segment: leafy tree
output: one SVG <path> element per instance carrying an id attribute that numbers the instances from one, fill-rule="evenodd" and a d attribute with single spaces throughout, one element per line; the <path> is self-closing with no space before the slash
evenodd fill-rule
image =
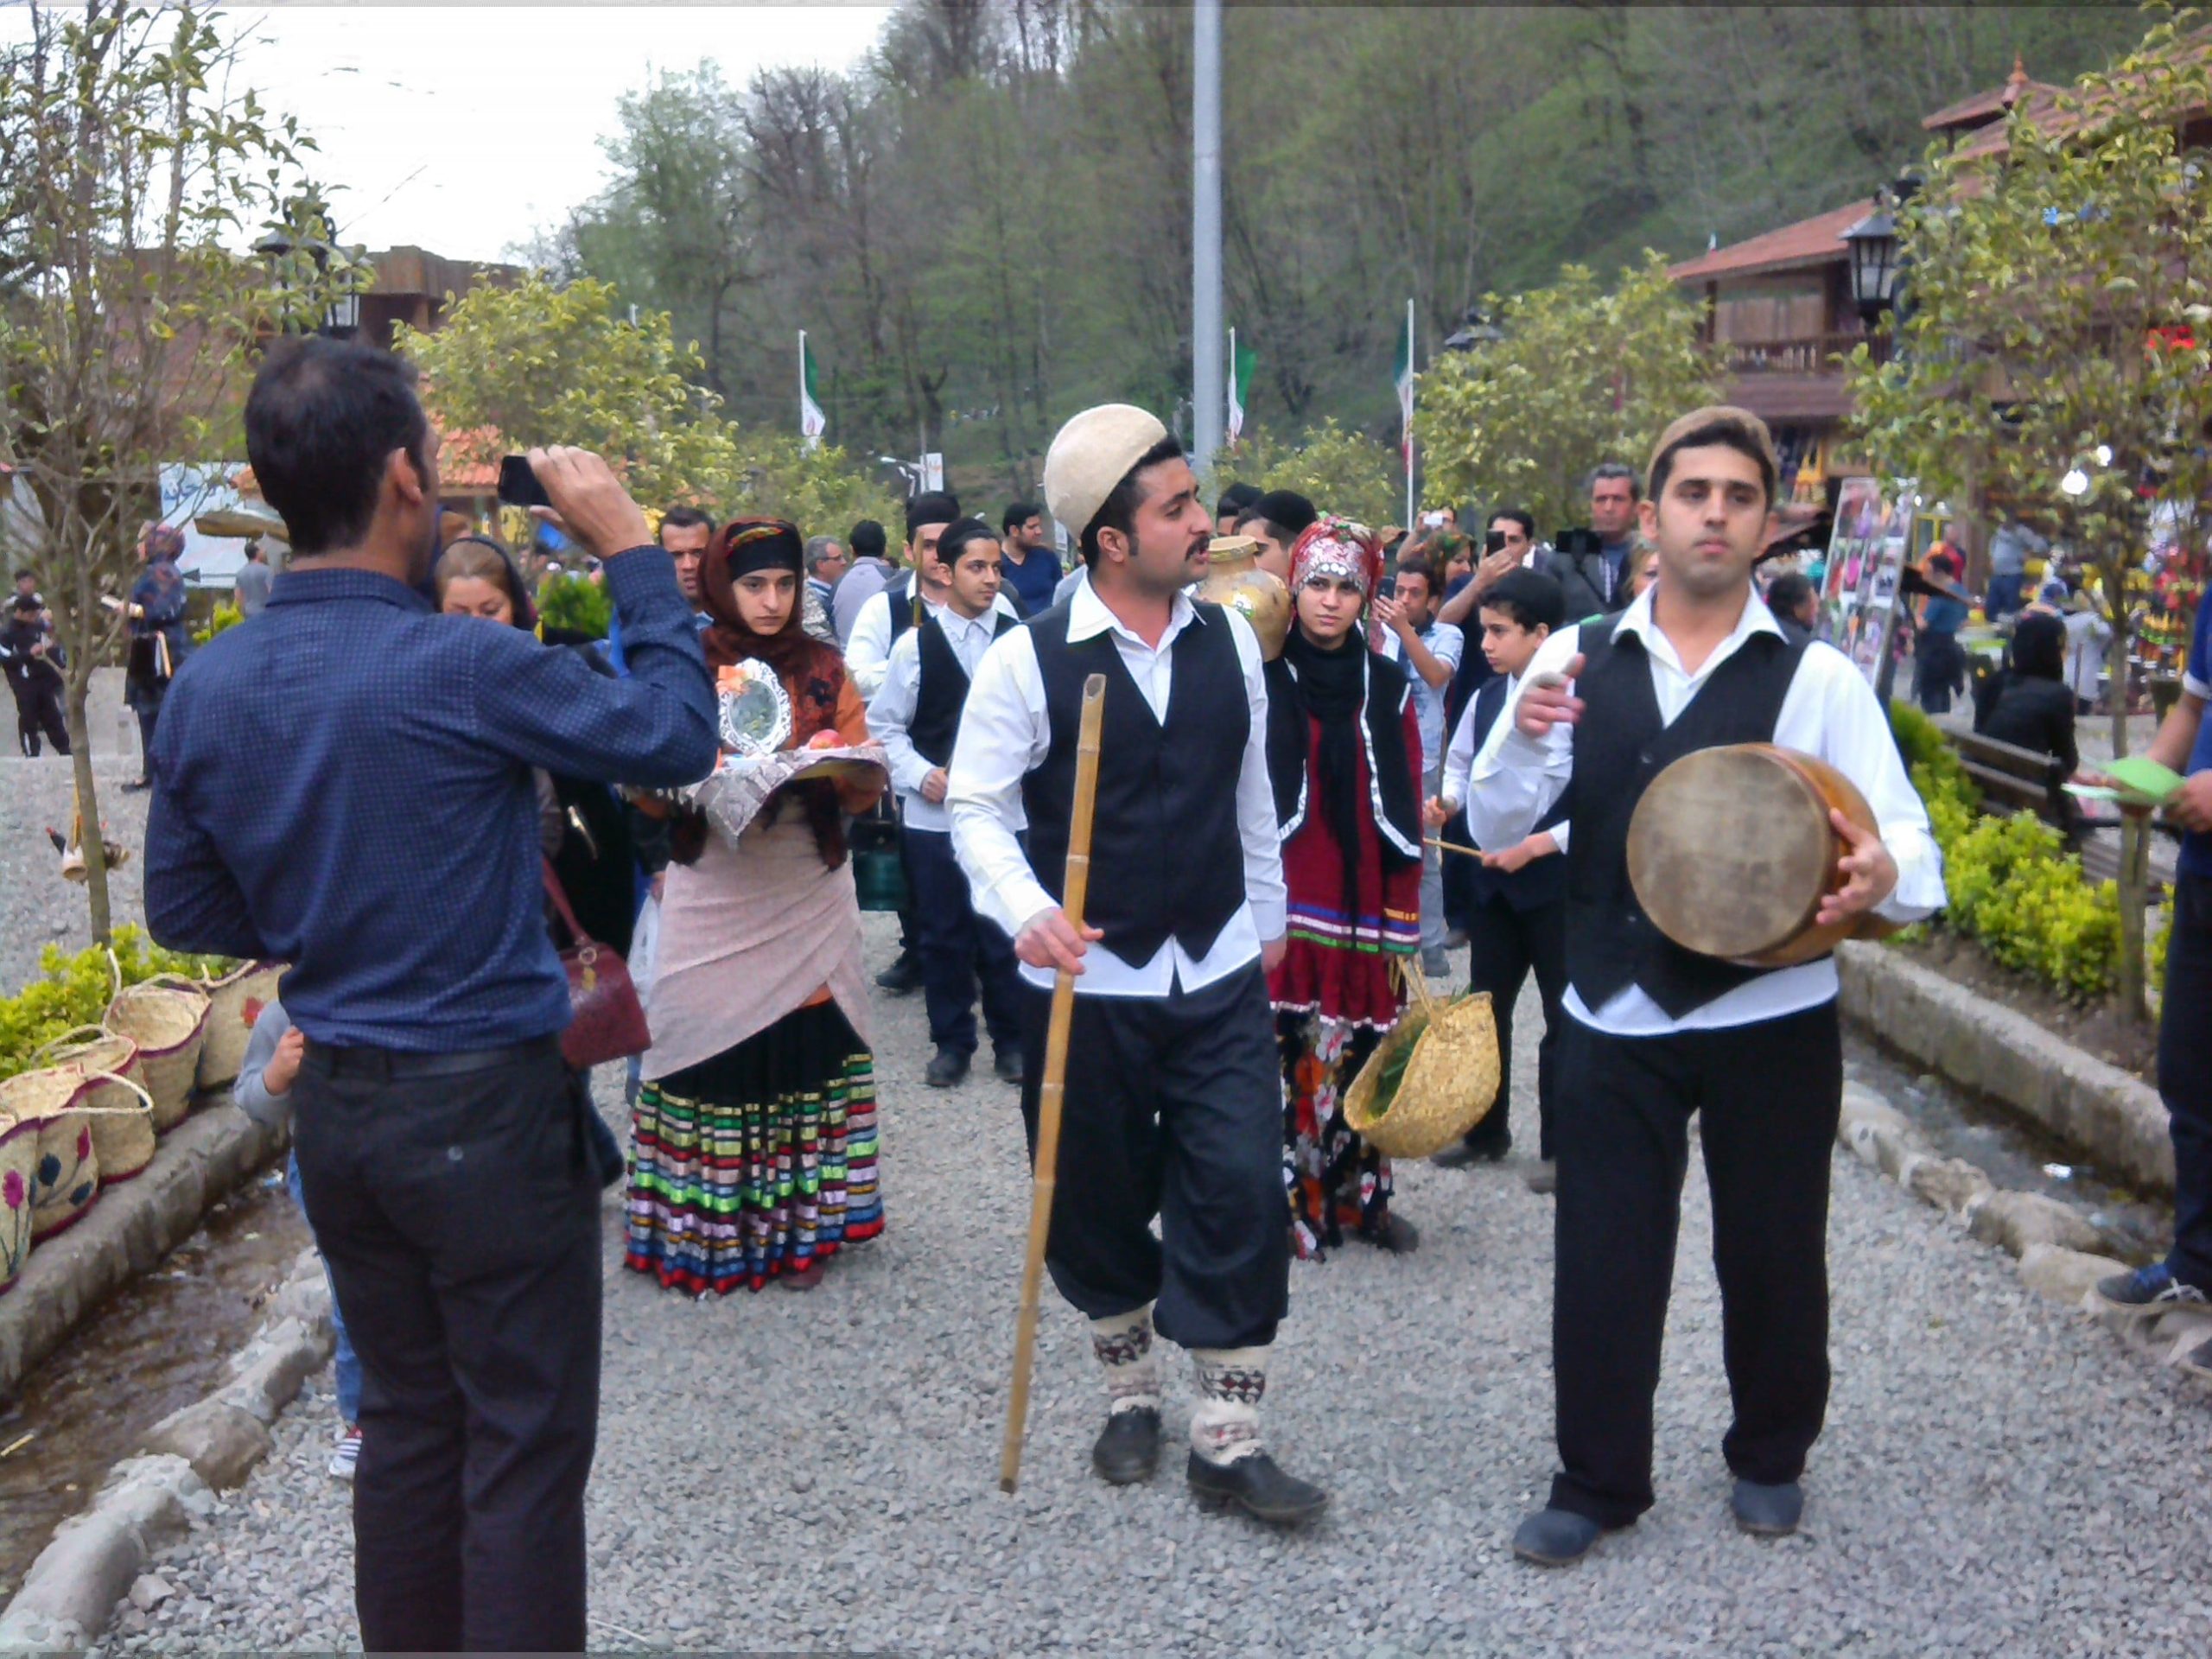
<path id="1" fill-rule="evenodd" d="M 1586 474 L 1602 461 L 1622 460 L 1639 467 L 1658 435 L 1675 416 L 1719 397 L 1718 365 L 1697 329 L 1702 305 L 1670 280 L 1662 257 L 1648 251 L 1641 266 L 1623 271 L 1618 288 L 1606 293 L 1587 267 L 1567 265 L 1555 285 L 1494 302 L 1504 338 L 1468 351 L 1446 353 L 1421 377 L 1415 415 L 1416 436 L 1426 460 L 1427 497 L 1434 500 L 1524 506 L 1545 531 L 1579 522 L 1586 509 Z"/>
<path id="2" fill-rule="evenodd" d="M 721 515 L 754 514 L 787 518 L 808 535 L 827 534 L 843 538 L 855 521 L 870 518 L 891 526 L 898 524 L 900 504 L 889 492 L 852 465 L 843 449 L 824 443 L 810 449 L 796 436 L 746 428 L 737 437 L 737 460 L 734 469 L 714 480 L 708 495 Z"/>
<path id="3" fill-rule="evenodd" d="M 2155 540 L 2197 548 L 2212 467 L 2203 435 L 2212 431 L 2212 181 L 2179 139 L 2187 118 L 2212 103 L 2212 76 L 2199 43 L 2168 18 L 2110 73 L 2088 76 L 2052 111 L 2034 119 L 2013 113 L 2003 160 L 1934 157 L 1928 186 L 1901 214 L 1908 304 L 1891 360 L 1878 364 L 1862 345 L 1849 365 L 1859 424 L 1876 465 L 1955 501 L 1986 499 L 2044 528 L 2096 569 L 2115 663 L 2126 663 L 2131 633 L 2130 582 Z M 2133 817 L 2126 822 L 2121 872 L 2121 1003 L 2136 1018 L 2148 1018 L 2143 988 L 2144 832 Z M 2126 697 L 2113 698 L 2113 753 L 2126 753 Z"/>
<path id="4" fill-rule="evenodd" d="M 95 0 L 66 16 L 35 3 L 0 82 L 0 383 L 5 392 L 0 450 L 16 467 L 16 513 L 0 514 L 7 563 L 35 572 L 68 659 L 63 683 L 94 940 L 111 938 L 110 896 L 85 708 L 91 678 L 123 636 L 138 525 L 156 516 L 159 466 L 232 449 L 246 361 L 270 333 L 298 317 L 318 317 L 327 297 L 313 267 L 283 272 L 299 285 L 281 292 L 270 269 L 229 251 L 280 216 L 301 242 L 323 226 L 280 207 L 308 144 L 290 121 L 271 121 L 252 93 L 226 91 L 235 45 L 199 10 L 149 11 L 123 0 Z"/>
<path id="5" fill-rule="evenodd" d="M 581 575 L 549 576 L 540 582 L 536 597 L 540 618 L 545 626 L 600 639 L 607 638 L 612 620 L 612 600 L 601 585 Z"/>
<path id="6" fill-rule="evenodd" d="M 1377 528 L 1403 517 L 1402 460 L 1397 449 L 1325 419 L 1295 445 L 1285 444 L 1262 429 L 1252 432 L 1221 457 L 1212 493 L 1233 481 L 1249 481 L 1262 490 L 1289 489 L 1305 495 L 1319 509 Z"/>

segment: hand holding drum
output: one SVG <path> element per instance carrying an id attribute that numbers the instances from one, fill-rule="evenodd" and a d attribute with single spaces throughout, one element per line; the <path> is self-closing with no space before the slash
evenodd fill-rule
<path id="1" fill-rule="evenodd" d="M 1639 904 L 1662 934 L 1688 950 L 1751 967 L 1791 966 L 1827 954 L 1842 938 L 1886 930 L 1867 913 L 1894 889 L 1898 873 L 1863 795 L 1840 773 L 1813 756 L 1766 744 L 1741 744 L 1694 751 L 1667 766 L 1646 789 L 1630 820 L 1627 848 L 1630 880 Z"/>

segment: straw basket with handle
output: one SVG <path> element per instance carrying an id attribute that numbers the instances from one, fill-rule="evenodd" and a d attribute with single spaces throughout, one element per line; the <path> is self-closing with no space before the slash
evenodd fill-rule
<path id="1" fill-rule="evenodd" d="M 35 1120 L 18 1121 L 0 1110 L 0 1294 L 11 1287 L 19 1275 L 32 1245 L 35 1185 L 41 1126 Z"/>
<path id="2" fill-rule="evenodd" d="M 99 1191 L 99 1167 L 88 1118 L 79 1109 L 91 1085 L 81 1074 L 65 1067 L 47 1067 L 0 1081 L 0 1118 L 37 1125 L 35 1160 L 30 1179 L 31 1236 L 35 1242 L 67 1228 L 92 1205 Z"/>
<path id="3" fill-rule="evenodd" d="M 1498 1037 L 1491 996 L 1486 991 L 1440 1001 L 1427 988 L 1425 976 L 1393 963 L 1412 996 L 1408 1008 L 1376 1048 L 1346 1091 L 1342 1103 L 1346 1125 L 1389 1157 L 1410 1160 L 1427 1158 L 1461 1138 L 1486 1116 L 1495 1101 L 1500 1077 Z"/>
<path id="4" fill-rule="evenodd" d="M 201 986 L 209 1001 L 205 1038 L 196 1068 L 196 1086 L 203 1091 L 232 1083 L 239 1073 L 255 1020 L 264 1006 L 276 998 L 283 968 L 282 964 L 248 962 Z"/>
<path id="5" fill-rule="evenodd" d="M 138 1046 L 144 1085 L 152 1100 L 155 1128 L 163 1134 L 182 1121 L 188 1112 L 205 1035 L 208 998 L 200 987 L 181 976 L 163 975 L 118 991 L 103 1022 L 109 1031 L 130 1038 Z"/>
<path id="6" fill-rule="evenodd" d="M 78 1109 L 88 1121 L 103 1186 L 112 1185 L 141 1173 L 156 1155 L 157 1135 L 153 1119 L 151 1098 L 144 1086 L 137 1048 L 134 1040 L 94 1025 L 69 1031 L 41 1048 L 35 1057 L 40 1065 L 77 1071 L 90 1085 Z"/>

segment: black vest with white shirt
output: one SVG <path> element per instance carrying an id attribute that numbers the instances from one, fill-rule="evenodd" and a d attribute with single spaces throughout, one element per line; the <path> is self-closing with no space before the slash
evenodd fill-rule
<path id="1" fill-rule="evenodd" d="M 1626 853 L 1630 819 L 1649 782 L 1672 760 L 1702 748 L 1772 740 L 1781 709 L 1805 649 L 1764 630 L 1751 635 L 1708 677 L 1671 724 L 1663 722 L 1644 645 L 1637 632 L 1613 633 L 1618 620 L 1608 617 L 1580 630 L 1586 665 L 1574 688 L 1585 708 L 1575 728 L 1572 774 L 1573 827 L 1567 863 L 1567 963 L 1570 982 L 1584 1006 L 1593 1014 L 1632 983 L 1672 1020 L 1681 1018 L 1770 969 L 1746 968 L 1688 950 L 1661 934 L 1638 904 L 1629 880 Z"/>
<path id="2" fill-rule="evenodd" d="M 1567 890 L 1567 855 L 1548 855 L 1511 872 L 1474 865 L 1470 889 L 1478 905 L 1499 899 L 1516 912 L 1527 912 L 1562 900 Z M 1500 675 L 1485 683 L 1477 693 L 1470 715 L 1473 749 L 1478 755 L 1507 704 L 1508 678 Z M 1573 790 L 1571 785 L 1538 820 L 1531 834 L 1551 830 L 1571 817 Z M 1486 849 L 1501 853 L 1504 848 Z"/>
<path id="3" fill-rule="evenodd" d="M 1170 648 L 1170 696 L 1163 724 L 1124 664 L 1111 630 L 1071 642 L 1071 600 L 1064 600 L 1028 622 L 1045 696 L 1051 741 L 1047 754 L 1022 782 L 1031 867 L 1055 902 L 1061 900 L 1070 835 L 1084 683 L 1094 672 L 1106 677 L 1085 922 L 1103 931 L 1102 947 L 1132 966 L 1147 963 L 1171 936 L 1192 959 L 1203 958 L 1247 899 L 1236 791 L 1250 729 L 1250 711 L 1236 643 L 1221 607 L 1200 601 Z"/>
<path id="4" fill-rule="evenodd" d="M 932 613 L 918 630 L 918 676 L 915 709 L 906 733 L 914 749 L 935 767 L 949 765 L 971 679 L 954 649 L 939 618 Z M 990 613 L 994 639 L 1020 624 L 1015 618 L 996 610 Z"/>

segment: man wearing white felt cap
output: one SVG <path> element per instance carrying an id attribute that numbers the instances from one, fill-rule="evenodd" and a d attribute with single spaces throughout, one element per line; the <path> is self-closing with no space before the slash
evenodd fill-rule
<path id="1" fill-rule="evenodd" d="M 980 911 L 1014 934 L 1023 972 L 1024 1110 L 1033 1150 L 1051 989 L 1058 969 L 1077 975 L 1057 1192 L 1045 1261 L 1063 1297 L 1090 1318 L 1111 1403 L 1092 1459 L 1100 1476 L 1118 1485 L 1149 1478 L 1159 1457 L 1162 1380 L 1154 1332 L 1192 1351 L 1198 1387 L 1186 1477 L 1196 1493 L 1281 1524 L 1305 1522 L 1327 1503 L 1325 1491 L 1281 1470 L 1262 1447 L 1257 1420 L 1269 1348 L 1287 1306 L 1288 1261 L 1277 1051 L 1264 976 L 1283 949 L 1285 895 L 1264 748 L 1268 704 L 1259 645 L 1243 619 L 1185 591 L 1204 571 L 1212 524 L 1179 447 L 1154 416 L 1111 404 L 1078 414 L 1054 438 L 1044 470 L 1048 510 L 1077 537 L 1089 578 L 1053 607 L 994 645 L 977 667 L 951 761 L 948 797 L 955 849 Z M 1091 673 L 1106 677 L 1087 911 L 1079 930 L 1061 908 L 1084 683 Z M 1016 839 L 1026 808 L 1027 849 Z"/>

